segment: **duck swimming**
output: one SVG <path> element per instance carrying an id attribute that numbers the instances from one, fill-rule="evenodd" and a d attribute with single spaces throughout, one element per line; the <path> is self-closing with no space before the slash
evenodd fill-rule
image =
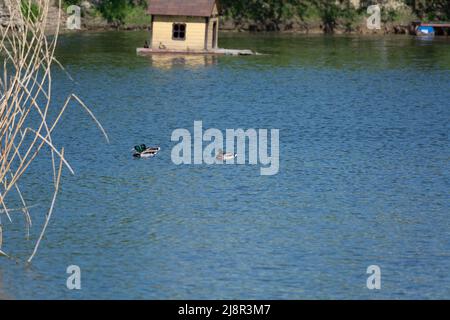
<path id="1" fill-rule="evenodd" d="M 150 158 L 156 156 L 156 154 L 160 151 L 160 147 L 148 147 L 144 144 L 143 144 L 135 146 L 132 150 L 134 151 L 133 157 L 138 158 Z"/>
<path id="2" fill-rule="evenodd" d="M 221 161 L 225 160 L 229 160 L 234 159 L 237 155 L 233 153 L 228 152 L 228 153 L 225 152 L 221 149 L 220 148 L 216 157 L 217 160 L 221 160 Z"/>

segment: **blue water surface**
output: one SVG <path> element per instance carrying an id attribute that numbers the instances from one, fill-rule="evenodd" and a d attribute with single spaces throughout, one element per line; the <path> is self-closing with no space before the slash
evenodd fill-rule
<path id="1" fill-rule="evenodd" d="M 245 57 L 164 56 L 138 57 L 135 52 L 149 34 L 145 32 L 106 32 L 64 35 L 60 40 L 57 56 L 72 77 L 72 82 L 58 67 L 54 68 L 54 105 L 56 109 L 72 91 L 81 97 L 105 127 L 110 139 L 110 145 L 84 110 L 72 103 L 55 133 L 55 144 L 65 147 L 65 154 L 76 173 L 73 177 L 65 171 L 53 218 L 37 256 L 30 267 L 23 263 L 31 252 L 51 198 L 51 168 L 48 155 L 44 154 L 35 162 L 21 183 L 29 203 L 39 205 L 31 209 L 34 221 L 31 241 L 25 240 L 23 217 L 15 215 L 12 224 L 4 220 L 4 248 L 13 258 L 0 258 L 0 290 L 4 296 L 17 299 L 113 299 L 297 299 L 450 298 L 450 238 L 449 167 L 450 91 L 450 40 L 437 37 L 432 41 L 400 36 L 384 37 L 265 35 L 223 34 L 219 41 L 222 47 L 253 49 L 264 55 Z M 276 176 L 261 176 L 259 165 L 174 165 L 171 160 L 171 133 L 178 128 L 193 130 L 194 120 L 202 121 L 204 128 L 263 128 L 280 130 L 280 169 Z M 161 146 L 162 151 L 151 160 L 132 160 L 130 148 L 139 143 Z M 73 291 L 66 289 L 66 268 L 70 265 L 80 265 L 82 289 Z M 366 268 L 378 264 L 382 274 L 382 290 L 368 290 Z"/>

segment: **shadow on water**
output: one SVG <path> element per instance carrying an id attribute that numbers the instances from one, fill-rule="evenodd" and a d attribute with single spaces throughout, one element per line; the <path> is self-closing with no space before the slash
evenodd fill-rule
<path id="1" fill-rule="evenodd" d="M 152 67 L 161 69 L 182 68 L 200 68 L 215 65 L 219 62 L 217 56 L 209 55 L 162 55 L 152 55 L 144 58 L 149 60 Z"/>

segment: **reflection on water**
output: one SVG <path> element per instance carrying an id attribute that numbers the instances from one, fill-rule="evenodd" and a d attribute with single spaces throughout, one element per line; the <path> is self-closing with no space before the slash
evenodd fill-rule
<path id="1" fill-rule="evenodd" d="M 159 54 L 155 54 L 147 57 L 151 62 L 151 66 L 162 69 L 169 69 L 174 67 L 178 67 L 195 68 L 208 66 L 212 65 L 217 64 L 217 56 L 211 55 L 198 55 L 194 54 L 188 55 L 173 55 Z"/>
<path id="2" fill-rule="evenodd" d="M 265 55 L 246 57 L 162 56 L 138 57 L 135 50 L 149 35 L 145 32 L 108 32 L 64 35 L 56 54 L 75 80 L 71 82 L 58 68 L 53 69 L 55 103 L 63 102 L 69 92 L 76 92 L 92 108 L 110 136 L 111 144 L 106 145 L 96 127 L 83 111 L 72 106 L 64 116 L 53 143 L 65 147 L 65 155 L 76 172 L 76 176 L 65 175 L 51 225 L 31 268 L 0 257 L 3 290 L 12 298 L 291 298 L 447 298 L 450 294 L 448 281 L 450 237 L 448 140 L 450 111 L 450 41 L 444 37 L 426 41 L 412 37 L 381 37 L 265 35 L 225 34 L 220 37 L 220 47 L 251 49 Z M 171 161 L 171 132 L 178 128 L 192 129 L 194 120 L 202 120 L 205 128 L 280 128 L 280 172 L 275 176 L 261 177 L 256 166 L 175 166 Z M 43 189 L 42 170 L 50 170 L 48 161 L 41 158 L 34 164 L 21 186 L 31 204 L 41 204 L 30 211 L 35 219 L 34 238 L 49 199 L 48 190 Z M 32 249 L 32 243 L 24 240 L 23 221 L 19 218 L 5 225 L 4 251 L 24 261 Z M 145 161 L 133 160 L 129 148 L 140 143 L 161 146 L 161 151 L 155 158 Z M 66 289 L 66 267 L 71 264 L 81 266 L 83 290 L 76 292 Z M 382 290 L 376 293 L 365 288 L 367 266 L 379 264 L 382 274 Z"/>

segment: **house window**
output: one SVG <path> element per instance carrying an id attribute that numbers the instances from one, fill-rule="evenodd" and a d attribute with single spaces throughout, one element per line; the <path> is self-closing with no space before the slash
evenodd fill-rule
<path id="1" fill-rule="evenodd" d="M 186 24 L 178 23 L 174 23 L 173 26 L 173 39 L 176 40 L 185 40 L 186 36 Z"/>

